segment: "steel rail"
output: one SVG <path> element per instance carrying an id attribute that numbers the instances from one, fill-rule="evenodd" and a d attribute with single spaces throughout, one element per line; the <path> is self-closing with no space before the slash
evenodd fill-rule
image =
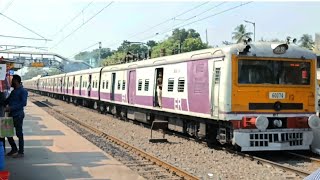
<path id="1" fill-rule="evenodd" d="M 279 168 L 293 172 L 300 175 L 304 177 L 308 176 L 312 173 L 289 166 L 285 165 L 275 162 L 262 158 L 255 156 L 249 155 L 249 154 L 236 151 L 226 148 L 220 148 L 231 153 L 239 155 L 249 159 L 259 161 L 261 163 L 267 163 L 267 164 L 275 166 Z"/>
<path id="2" fill-rule="evenodd" d="M 296 153 L 292 152 L 285 152 L 287 153 L 291 155 L 292 155 L 302 158 L 309 160 L 312 162 L 320 163 L 320 159 L 311 157 Z"/>
<path id="3" fill-rule="evenodd" d="M 47 104 L 43 102 L 37 100 L 33 98 L 30 98 L 43 104 L 47 107 L 60 114 L 64 116 L 82 126 L 88 129 L 89 129 L 98 135 L 128 150 L 133 152 L 141 157 L 142 157 L 150 161 L 167 170 L 172 173 L 177 175 L 184 179 L 189 180 L 199 180 L 199 178 L 181 169 L 161 160 L 158 158 L 144 151 L 125 142 L 117 138 L 107 134 L 103 132 L 98 129 L 91 126 L 85 123 L 80 121 L 74 117 L 63 112 L 55 108 L 54 108 Z"/>
<path id="4" fill-rule="evenodd" d="M 227 148 L 219 146 L 214 146 L 215 149 L 218 149 L 226 151 L 230 153 L 238 155 L 251 160 L 255 160 L 261 162 L 259 163 L 264 163 L 289 171 L 293 172 L 300 175 L 301 176 L 305 177 L 311 174 L 311 172 L 309 172 L 285 165 L 265 159 L 245 153 L 244 153 Z M 69 118 L 84 126 L 89 126 L 86 128 L 88 128 L 100 135 L 115 143 L 120 142 L 121 142 L 119 145 L 130 148 L 131 145 L 128 144 L 118 139 L 106 134 L 95 128 L 91 127 L 68 115 L 42 102 L 40 103 L 42 103 L 59 113 L 60 113 Z M 161 165 L 170 171 L 170 167 L 174 167 L 172 169 L 176 168 L 176 167 L 173 166 L 167 163 L 163 165 L 162 165 L 161 160 L 155 157 L 153 158 L 156 158 L 156 161 L 152 161 L 152 159 L 147 158 L 150 157 L 154 157 L 152 155 L 148 154 L 147 153 L 132 146 L 132 151 L 135 151 L 143 155 L 146 153 L 146 159 L 148 159 L 152 162 L 153 162 L 161 166 Z M 299 155 L 299 156 L 312 160 L 316 161 L 320 163 L 320 160 L 315 158 L 307 157 L 308 156 Z M 177 171 L 171 171 L 174 172 L 178 171 L 175 173 L 179 176 L 184 177 L 183 173 L 178 174 L 180 171 L 185 172 L 182 170 L 177 168 Z M 190 179 L 194 178 L 198 179 L 200 178 L 195 177 L 192 175 L 190 175 Z M 194 140 L 193 138 L 189 138 L 187 139 Z M 157 159 L 159 162 L 157 163 Z M 294 154 L 295 156 L 295 153 L 291 153 Z"/>

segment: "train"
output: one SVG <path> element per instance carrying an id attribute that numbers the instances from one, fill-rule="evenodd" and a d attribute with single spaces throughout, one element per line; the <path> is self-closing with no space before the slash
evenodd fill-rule
<path id="1" fill-rule="evenodd" d="M 103 113 L 109 113 L 125 119 L 134 120 L 149 124 L 158 120 L 167 122 L 167 129 L 203 140 L 211 144 L 219 144 L 230 145 L 242 151 L 270 151 L 293 150 L 309 150 L 313 139 L 312 130 L 320 128 L 320 119 L 316 114 L 318 105 L 317 86 L 317 57 L 313 52 L 290 43 L 256 42 L 247 42 L 177 54 L 107 66 L 43 77 L 36 77 L 23 81 L 23 85 L 28 90 L 79 105 L 93 108 Z M 162 92 L 157 91 L 159 74 L 162 74 Z"/>

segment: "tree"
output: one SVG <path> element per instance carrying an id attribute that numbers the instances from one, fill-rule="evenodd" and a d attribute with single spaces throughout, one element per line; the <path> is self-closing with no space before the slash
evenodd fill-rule
<path id="1" fill-rule="evenodd" d="M 303 34 L 299 41 L 301 47 L 304 47 L 311 50 L 313 49 L 315 43 L 314 42 L 311 35 L 307 34 Z"/>
<path id="2" fill-rule="evenodd" d="M 83 60 L 90 59 L 90 52 L 86 51 L 82 52 L 81 52 L 74 56 L 75 59 L 78 60 Z"/>
<path id="3" fill-rule="evenodd" d="M 195 38 L 189 37 L 191 38 L 187 38 L 184 42 L 182 48 L 183 52 L 187 52 L 203 49 L 207 48 L 207 45 L 206 44 L 202 42 L 200 38 Z"/>
<path id="4" fill-rule="evenodd" d="M 269 41 L 274 42 L 283 42 L 281 41 L 277 38 L 273 38 L 275 39 L 272 39 Z"/>
<path id="5" fill-rule="evenodd" d="M 151 48 L 152 48 L 157 45 L 159 44 L 153 40 L 150 40 L 146 43 L 148 47 L 149 46 Z"/>
<path id="6" fill-rule="evenodd" d="M 24 80 L 30 79 L 39 75 L 44 75 L 45 73 L 44 69 L 42 68 L 33 67 L 29 67 L 28 69 L 27 67 L 27 72 L 22 76 Z"/>
<path id="7" fill-rule="evenodd" d="M 128 52 L 128 51 L 132 53 L 140 53 L 145 52 L 149 49 L 145 46 L 146 45 L 140 44 L 129 43 L 129 42 L 125 40 L 118 48 L 117 51 L 120 52 Z"/>
<path id="8" fill-rule="evenodd" d="M 105 66 L 112 64 L 118 63 L 122 61 L 124 58 L 126 53 L 125 52 L 115 51 L 112 55 L 107 57 L 107 58 L 102 60 L 102 65 Z"/>
<path id="9" fill-rule="evenodd" d="M 103 59 L 107 58 L 107 57 L 112 55 L 111 49 L 109 48 L 101 48 L 100 57 L 100 59 Z M 90 57 L 95 58 L 93 59 L 98 60 L 99 58 L 99 49 L 95 49 L 90 53 Z"/>
<path id="10" fill-rule="evenodd" d="M 235 40 L 236 40 L 237 43 L 239 43 L 246 39 L 250 38 L 250 37 L 252 34 L 252 32 L 247 32 L 246 30 L 246 26 L 242 24 L 240 24 L 240 25 L 236 27 L 234 32 L 232 33 L 233 35 L 232 39 Z"/>
<path id="11" fill-rule="evenodd" d="M 161 53 L 161 49 L 165 49 L 166 53 L 166 55 L 170 55 L 174 54 L 179 53 L 180 49 L 180 45 L 181 47 L 181 52 L 188 52 L 206 48 L 208 48 L 208 45 L 207 45 L 201 41 L 200 34 L 193 29 L 186 30 L 184 29 L 175 29 L 172 33 L 172 35 L 167 38 L 167 39 L 163 41 L 158 43 L 158 45 L 154 46 L 152 49 L 152 58 L 159 57 Z"/>
<path id="12" fill-rule="evenodd" d="M 228 41 L 223 41 L 222 44 L 227 45 L 231 45 L 233 43 Z"/>

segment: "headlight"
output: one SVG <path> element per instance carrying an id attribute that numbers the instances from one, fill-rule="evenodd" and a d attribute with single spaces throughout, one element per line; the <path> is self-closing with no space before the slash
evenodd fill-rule
<path id="1" fill-rule="evenodd" d="M 263 116 L 259 116 L 256 118 L 255 125 L 259 130 L 266 130 L 269 124 L 268 118 Z"/>
<path id="2" fill-rule="evenodd" d="M 320 127 L 320 118 L 319 117 L 315 115 L 311 115 L 308 119 L 308 123 L 309 127 L 313 128 L 314 129 L 319 129 Z"/>
<path id="3" fill-rule="evenodd" d="M 282 127 L 282 120 L 277 120 L 277 119 L 273 121 L 273 125 L 276 127 Z"/>

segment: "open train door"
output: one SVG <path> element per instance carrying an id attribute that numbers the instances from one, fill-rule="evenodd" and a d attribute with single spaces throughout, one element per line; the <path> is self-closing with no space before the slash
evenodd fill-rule
<path id="1" fill-rule="evenodd" d="M 92 76 L 90 73 L 89 78 L 89 83 L 87 89 L 88 97 L 92 96 L 91 95 L 91 91 L 92 87 L 91 89 L 92 85 Z"/>
<path id="2" fill-rule="evenodd" d="M 73 76 L 72 89 L 72 94 L 74 94 L 75 88 L 75 76 Z"/>
<path id="3" fill-rule="evenodd" d="M 111 87 L 110 100 L 114 101 L 115 93 L 115 85 L 116 81 L 115 83 L 116 79 L 116 73 L 112 73 L 111 80 Z"/>
<path id="4" fill-rule="evenodd" d="M 136 70 L 131 70 L 129 73 L 129 81 L 128 96 L 129 104 L 135 104 L 136 88 Z"/>
<path id="5" fill-rule="evenodd" d="M 80 80 L 79 89 L 79 94 L 82 95 L 82 76 L 80 76 Z"/>
<path id="6" fill-rule="evenodd" d="M 66 90 L 66 94 L 70 93 L 69 92 L 69 77 L 67 77 Z"/>
<path id="7" fill-rule="evenodd" d="M 154 87 L 153 100 L 153 106 L 155 107 L 159 107 L 160 105 L 159 100 L 163 101 L 162 100 L 162 95 L 160 95 L 158 93 L 158 89 L 157 91 L 159 83 L 158 81 L 159 77 L 161 80 L 161 84 L 163 80 L 163 68 L 156 68 L 155 71 Z M 160 96 L 160 100 L 158 97 Z"/>

